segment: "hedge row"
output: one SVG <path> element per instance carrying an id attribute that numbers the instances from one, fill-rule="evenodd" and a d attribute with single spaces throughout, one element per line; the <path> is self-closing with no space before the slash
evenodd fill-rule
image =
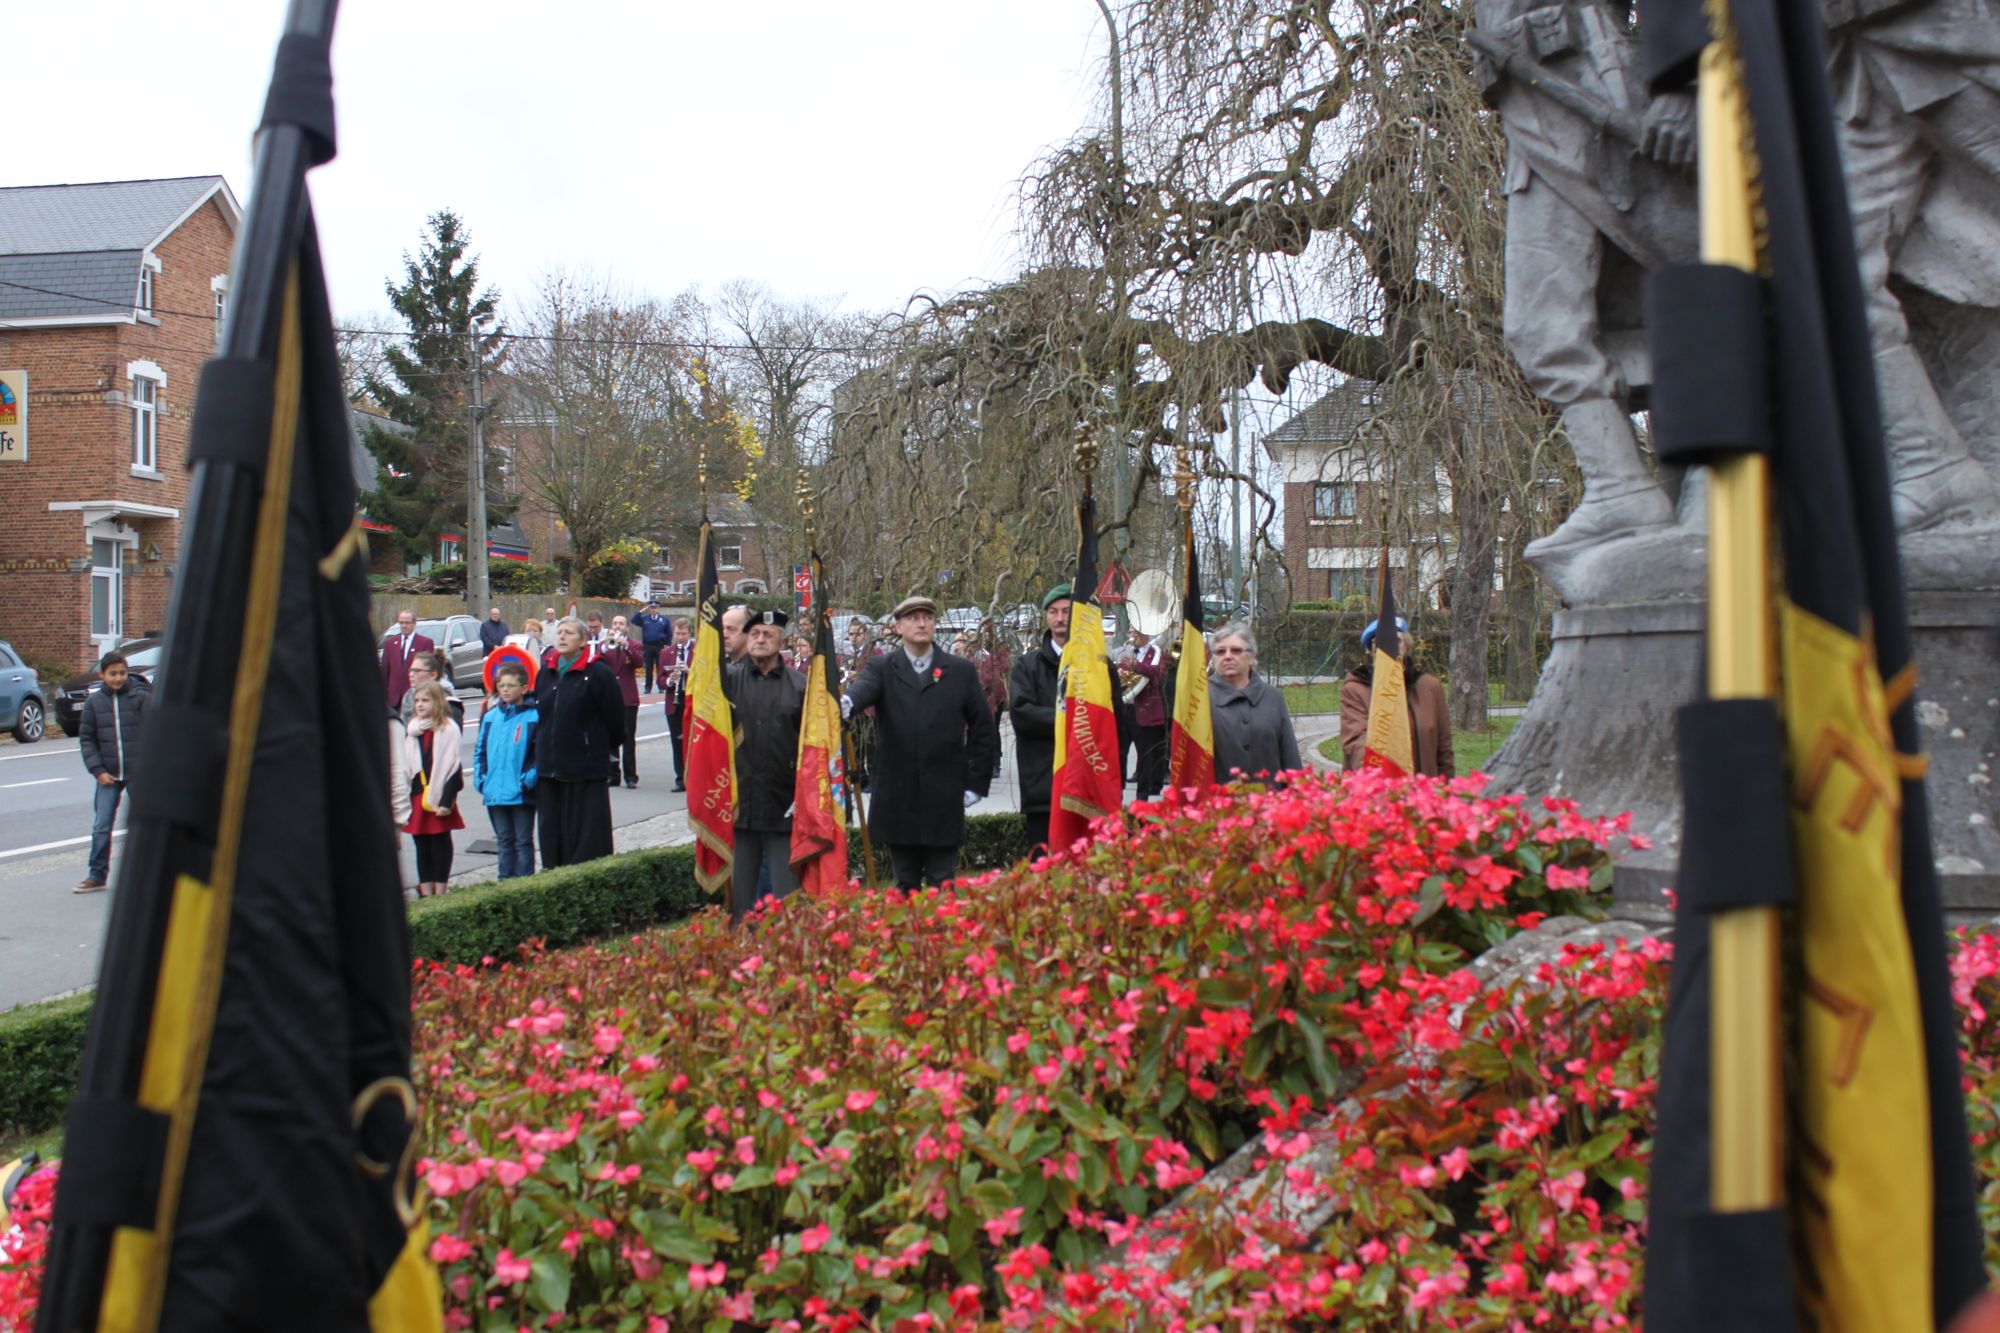
<path id="1" fill-rule="evenodd" d="M 412 951 L 416 957 L 454 963 L 511 957 L 522 944 L 538 938 L 557 948 L 676 921 L 696 911 L 705 902 L 694 878 L 694 855 L 691 845 L 642 850 L 520 878 L 476 884 L 412 905 L 409 916 Z M 61 1123 L 75 1083 L 93 998 L 87 993 L 0 1012 L 0 1137 L 41 1132 Z M 962 868 L 969 872 L 1011 863 L 1027 851 L 1020 817 L 1005 814 L 969 817 Z M 861 850 L 857 839 L 849 858 L 860 875 Z M 886 856 L 877 851 L 877 873 L 886 877 Z"/>

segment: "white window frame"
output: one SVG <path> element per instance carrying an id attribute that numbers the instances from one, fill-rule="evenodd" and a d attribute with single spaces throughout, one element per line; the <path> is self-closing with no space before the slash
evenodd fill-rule
<path id="1" fill-rule="evenodd" d="M 229 285 L 228 275 L 215 275 L 210 282 L 213 298 L 216 344 L 220 346 L 224 319 L 226 314 Z"/>
<path id="2" fill-rule="evenodd" d="M 1358 489 L 1353 482 L 1337 480 L 1330 481 L 1321 480 L 1312 482 L 1309 494 L 1309 512 L 1311 521 L 1320 523 L 1349 522 L 1358 516 Z M 1332 512 L 1323 514 L 1319 510 L 1319 500 L 1323 488 L 1333 499 Z M 1347 509 L 1342 513 L 1340 501 L 1344 497 Z"/>
<path id="3" fill-rule="evenodd" d="M 133 411 L 132 458 L 131 470 L 133 475 L 155 479 L 163 477 L 159 467 L 159 416 L 162 397 L 167 384 L 167 373 L 153 361 L 143 360 L 127 363 L 128 401 Z M 141 384 L 148 386 L 142 397 Z"/>
<path id="4" fill-rule="evenodd" d="M 760 579 L 749 579 L 739 580 L 735 587 L 735 591 L 740 595 L 765 595 L 769 592 Z"/>
<path id="5" fill-rule="evenodd" d="M 156 299 L 156 275 L 162 271 L 161 261 L 155 255 L 149 253 L 142 256 L 135 312 L 141 317 L 153 319 Z"/>
<path id="6" fill-rule="evenodd" d="M 742 569 L 742 555 L 743 545 L 740 540 L 735 542 L 718 542 L 716 549 L 718 571 L 737 571 Z M 733 559 L 727 554 L 733 551 L 735 554 Z"/>

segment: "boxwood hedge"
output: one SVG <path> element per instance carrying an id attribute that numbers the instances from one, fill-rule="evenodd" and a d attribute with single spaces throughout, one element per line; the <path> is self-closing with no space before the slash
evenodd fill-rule
<path id="1" fill-rule="evenodd" d="M 410 907 L 411 945 L 415 957 L 455 963 L 510 958 L 526 942 L 539 939 L 554 948 L 676 921 L 699 909 L 704 900 L 694 877 L 694 855 L 691 845 L 640 850 L 521 878 L 470 885 Z M 45 1131 L 60 1123 L 74 1087 L 93 999 L 85 993 L 0 1012 L 0 1139 Z M 1027 844 L 1019 815 L 1002 814 L 969 817 L 962 868 L 968 872 L 1008 864 L 1025 853 Z M 849 852 L 855 874 L 862 873 L 859 839 Z M 877 875 L 887 876 L 886 856 L 876 853 Z"/>

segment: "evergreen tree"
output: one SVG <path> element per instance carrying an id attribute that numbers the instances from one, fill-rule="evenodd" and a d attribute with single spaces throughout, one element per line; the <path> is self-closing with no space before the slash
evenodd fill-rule
<path id="1" fill-rule="evenodd" d="M 498 292 L 479 288 L 477 257 L 468 255 L 469 235 L 461 219 L 449 209 L 431 215 L 416 257 L 406 254 L 403 280 L 384 283 L 388 299 L 407 329 L 384 351 L 381 370 L 365 375 L 364 391 L 401 430 L 370 427 L 363 441 L 377 462 L 377 487 L 362 500 L 370 515 L 390 526 L 407 558 L 416 562 L 435 555 L 441 533 L 463 531 L 467 513 L 472 355 L 476 343 L 489 419 L 501 382 L 494 374 L 504 358 L 502 330 L 497 319 Z M 487 449 L 485 471 L 488 523 L 503 522 L 516 506 L 502 494 L 503 475 L 497 450 Z"/>

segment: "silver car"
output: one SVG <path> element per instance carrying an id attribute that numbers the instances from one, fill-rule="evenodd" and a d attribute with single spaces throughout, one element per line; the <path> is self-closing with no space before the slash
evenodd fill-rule
<path id="1" fill-rule="evenodd" d="M 440 619 L 424 619 L 417 622 L 415 632 L 432 640 L 442 661 L 442 682 L 450 692 L 483 690 L 483 668 L 487 653 L 479 638 L 479 618 L 469 615 L 454 615 Z M 391 625 L 378 642 L 378 656 L 398 631 Z"/>

